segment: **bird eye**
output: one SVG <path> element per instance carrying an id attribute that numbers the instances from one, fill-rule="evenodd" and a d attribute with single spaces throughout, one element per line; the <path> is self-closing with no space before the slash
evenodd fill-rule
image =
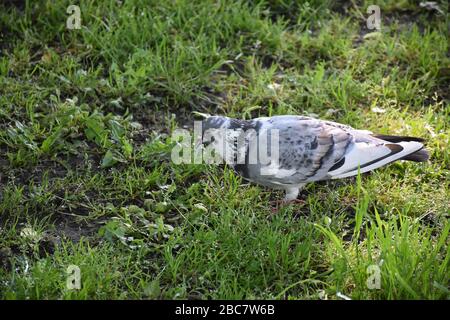
<path id="1" fill-rule="evenodd" d="M 215 137 L 213 136 L 212 135 L 209 141 L 203 141 L 203 145 L 206 146 L 207 146 L 214 142 L 215 141 Z"/>

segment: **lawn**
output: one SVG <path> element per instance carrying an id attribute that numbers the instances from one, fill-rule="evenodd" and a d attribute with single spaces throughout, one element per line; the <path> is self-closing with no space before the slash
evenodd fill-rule
<path id="1" fill-rule="evenodd" d="M 448 53 L 448 2 L 437 2 L 439 10 L 419 5 L 419 1 L 405 0 L 305 1 L 283 0 L 264 1 L 186 0 L 18 1 L 10 0 L 0 3 L 0 299 L 343 299 L 449 299 L 450 123 L 450 57 Z M 309 115 L 383 133 L 424 137 L 431 157 L 428 163 L 399 162 L 358 177 L 308 185 L 299 196 L 305 203 L 286 206 L 273 215 L 269 202 L 282 198 L 282 193 L 247 183 L 226 166 L 173 164 L 171 132 L 176 128 L 193 127 L 194 111 L 243 118 L 284 114 Z M 368 5 L 380 5 L 381 30 L 367 29 Z M 79 4 L 81 19 L 80 29 L 67 28 L 71 4 Z M 73 268 L 80 271 L 80 283 L 71 280 Z"/>

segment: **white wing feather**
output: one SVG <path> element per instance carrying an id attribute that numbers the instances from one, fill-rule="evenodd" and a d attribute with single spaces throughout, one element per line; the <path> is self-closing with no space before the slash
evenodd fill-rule
<path id="1" fill-rule="evenodd" d="M 344 165 L 337 169 L 328 173 L 331 178 L 334 179 L 349 177 L 358 174 L 358 168 L 360 168 L 359 172 L 362 173 L 370 171 L 402 158 L 423 148 L 423 144 L 415 141 L 411 141 L 407 142 L 379 144 L 378 145 L 362 142 L 354 144 L 347 152 L 345 156 L 345 161 Z M 394 153 L 392 151 L 387 145 L 399 145 L 403 148 L 400 152 Z"/>

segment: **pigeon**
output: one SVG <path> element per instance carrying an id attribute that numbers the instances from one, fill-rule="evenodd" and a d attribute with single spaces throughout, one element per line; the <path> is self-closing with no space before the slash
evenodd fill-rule
<path id="1" fill-rule="evenodd" d="M 300 191 L 307 183 L 311 182 L 350 177 L 376 169 L 398 160 L 407 160 L 417 162 L 423 162 L 429 160 L 429 154 L 424 147 L 424 139 L 415 137 L 375 134 L 367 130 L 359 130 L 343 124 L 305 116 L 283 115 L 243 120 L 220 116 L 212 116 L 202 114 L 206 118 L 201 122 L 202 148 L 209 148 L 247 180 L 256 184 L 286 191 L 285 203 L 296 201 Z M 263 160 L 259 153 L 254 151 L 259 148 L 267 150 L 268 159 Z M 271 149 L 276 143 L 277 149 Z"/>

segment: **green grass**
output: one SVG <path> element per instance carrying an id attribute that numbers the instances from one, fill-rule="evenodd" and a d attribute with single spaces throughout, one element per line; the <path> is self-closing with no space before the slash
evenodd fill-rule
<path id="1" fill-rule="evenodd" d="M 82 29 L 66 30 L 67 8 L 72 1 L 10 1 L 0 5 L 0 154 L 0 298 L 7 299 L 241 299 L 339 299 L 339 293 L 355 299 L 449 299 L 450 132 L 448 31 L 447 16 L 418 7 L 416 1 L 375 1 L 381 6 L 382 30 L 376 34 L 366 28 L 366 8 L 373 2 L 295 1 L 81 1 Z M 313 115 L 381 133 L 426 137 L 431 157 L 430 163 L 396 163 L 362 177 L 308 185 L 300 196 L 306 204 L 286 207 L 273 216 L 269 203 L 282 194 L 247 183 L 228 168 L 203 165 L 174 165 L 171 161 L 171 130 L 193 122 L 192 110 L 243 118 L 281 114 Z M 80 290 L 66 289 L 68 265 L 79 265 L 82 285 Z M 380 289 L 368 289 L 368 266 L 380 267 Z M 441 10 L 446 10 L 447 2 L 440 2 Z"/>

